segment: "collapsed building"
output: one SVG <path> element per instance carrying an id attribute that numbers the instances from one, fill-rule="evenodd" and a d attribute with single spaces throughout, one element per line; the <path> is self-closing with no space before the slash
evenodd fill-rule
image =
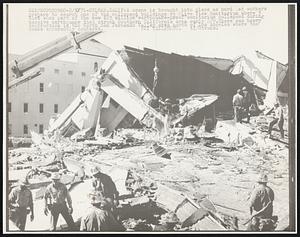
<path id="1" fill-rule="evenodd" d="M 113 51 L 92 79 L 86 91 L 79 95 L 54 124 L 50 126 L 49 132 L 62 128 L 63 136 L 70 136 L 82 130 L 91 131 L 93 135 L 100 128 L 104 128 L 109 133 L 119 128 L 126 128 L 142 124 L 156 129 L 162 134 L 166 134 L 169 126 L 181 120 L 177 116 L 169 118 L 170 122 L 154 102 L 162 102 L 167 98 L 174 103 L 183 98 L 197 98 L 201 103 L 195 103 L 193 116 L 185 126 L 190 124 L 197 125 L 206 119 L 210 120 L 214 127 L 216 123 L 216 112 L 232 110 L 232 97 L 239 88 L 246 86 L 250 94 L 251 100 L 257 109 L 259 105 L 263 104 L 270 107 L 279 99 L 283 105 L 287 103 L 287 66 L 265 57 L 256 57 L 259 63 L 255 63 L 247 57 L 243 56 L 234 61 L 226 59 L 185 56 L 172 53 L 170 54 L 146 48 L 142 50 L 126 46 L 123 50 Z"/>
<path id="2" fill-rule="evenodd" d="M 196 125 L 205 120 L 211 120 L 212 125 L 216 124 L 216 111 L 232 109 L 232 96 L 238 88 L 246 85 L 252 94 L 255 102 L 258 80 L 253 86 L 253 81 L 248 78 L 244 67 L 236 61 L 169 54 L 148 49 L 140 50 L 125 46 L 124 50 L 112 52 L 98 71 L 93 74 L 85 91 L 79 94 L 62 114 L 56 120 L 51 121 L 48 132 L 68 137 L 79 135 L 95 137 L 104 136 L 103 129 L 111 133 L 120 128 L 136 127 L 140 125 L 153 128 L 163 135 L 168 134 L 168 127 L 181 123 L 184 127 L 190 124 Z M 164 212 L 174 212 L 180 221 L 182 230 L 186 227 L 194 227 L 199 230 L 235 230 L 239 228 L 234 224 L 238 221 L 232 216 L 220 216 L 220 213 L 208 199 L 201 197 L 192 200 L 185 190 L 179 191 L 161 184 L 161 180 L 148 182 L 149 174 L 143 172 L 143 180 L 134 172 L 135 166 L 129 172 L 127 168 L 121 168 L 114 164 L 103 163 L 103 159 L 94 159 L 95 154 L 100 154 L 105 149 L 105 145 L 92 141 L 85 141 L 72 144 L 64 143 L 60 149 L 65 151 L 63 157 L 70 171 L 72 166 L 84 168 L 87 172 L 87 179 L 73 172 L 65 171 L 62 180 L 72 192 L 77 207 L 74 214 L 78 224 L 83 212 L 87 207 L 88 200 L 83 200 L 83 193 L 87 192 L 91 185 L 88 172 L 89 168 L 100 164 L 109 168 L 103 170 L 110 175 L 115 182 L 118 190 L 123 197 L 120 198 L 123 214 L 128 214 L 130 208 L 137 206 L 140 210 L 138 218 L 149 213 L 154 217 L 158 209 L 154 204 L 162 208 L 159 216 L 162 220 Z M 29 174 L 31 185 L 39 185 L 35 204 L 39 209 L 43 204 L 42 196 L 44 192 L 43 187 L 49 183 L 49 174 L 55 169 L 60 169 L 55 156 L 53 161 L 42 164 L 40 159 L 35 161 L 29 160 L 31 170 Z M 170 98 L 176 106 L 178 99 L 183 99 L 189 113 L 187 117 L 182 116 L 178 111 L 171 114 L 160 109 L 160 104 L 165 105 L 166 98 Z M 45 219 L 33 228 L 46 230 L 46 217 L 38 216 Z M 169 180 L 169 182 L 178 183 L 195 182 L 189 177 L 182 180 Z M 167 152 L 157 145 L 155 153 L 161 157 Z M 209 166 L 220 166 L 221 162 L 214 161 L 209 157 Z M 49 141 L 44 138 L 38 138 L 40 147 Z M 52 149 L 59 149 L 59 142 L 50 144 Z M 83 145 L 88 155 L 76 150 Z M 205 142 L 206 149 L 214 149 L 210 142 Z M 145 162 L 145 166 L 156 166 L 161 164 Z M 205 155 L 201 153 L 195 159 L 201 157 L 205 161 Z M 223 133 L 230 140 L 228 129 Z M 205 164 L 201 164 L 201 172 L 206 169 Z M 132 163 L 134 159 L 129 155 L 130 159 L 127 163 Z M 176 163 L 177 167 L 182 167 L 183 163 Z M 287 89 L 282 82 L 280 88 Z M 212 183 L 201 183 L 202 187 Z M 214 169 L 214 174 L 222 172 Z M 42 160 L 49 157 L 43 154 Z M 192 158 L 189 150 L 187 157 Z M 202 147 L 204 153 L 210 153 Z M 77 154 L 81 158 L 75 160 Z M 144 163 L 140 172 L 144 171 Z M 98 150 L 91 149 L 94 145 Z M 238 71 L 239 66 L 244 70 Z M 243 126 L 239 130 L 246 130 Z M 225 147 L 233 151 L 232 147 Z M 45 176 L 41 181 L 41 174 Z M 220 149 L 221 145 L 214 148 Z M 172 164 L 177 159 L 172 159 Z M 253 171 L 257 170 L 256 164 Z M 231 171 L 226 168 L 222 170 Z M 140 207 L 145 204 L 144 208 Z"/>
<path id="3" fill-rule="evenodd" d="M 223 98 L 227 95 L 227 91 L 221 90 L 221 85 L 214 90 L 218 95 L 208 94 L 220 79 L 216 79 L 210 84 L 205 84 L 206 78 L 195 80 L 192 76 L 199 67 L 198 64 L 206 64 L 196 60 L 182 56 L 186 62 L 185 66 L 190 65 L 190 60 L 194 60 L 193 70 L 189 71 L 185 77 L 177 73 L 178 66 L 173 64 L 172 54 L 169 64 L 163 64 L 165 59 L 153 54 L 142 54 L 133 52 L 132 48 L 126 47 L 124 50 L 112 52 L 104 63 L 99 71 L 93 75 L 93 78 L 85 91 L 76 98 L 73 102 L 50 127 L 50 133 L 60 128 L 64 136 L 71 136 L 75 133 L 84 130 L 88 131 L 93 130 L 92 134 L 100 128 L 104 128 L 111 132 L 118 128 L 124 128 L 131 127 L 138 122 L 139 123 L 156 129 L 162 134 L 167 134 L 166 129 L 173 121 L 167 121 L 166 115 L 153 106 L 153 101 L 161 101 L 160 99 L 168 97 L 174 102 L 179 98 L 184 98 L 188 107 L 188 101 L 199 101 L 190 107 L 190 115 L 189 124 L 200 123 L 194 118 L 210 119 L 215 126 L 216 121 L 215 116 L 215 107 L 219 94 Z M 154 65 L 159 66 L 158 83 L 154 89 L 153 86 L 155 76 L 153 70 Z M 207 64 L 208 71 L 203 71 L 210 74 L 210 70 L 216 71 L 218 70 Z M 183 119 L 176 116 L 170 119 L 178 122 Z M 193 83 L 189 85 L 184 78 L 188 78 L 192 82 L 196 82 L 198 86 Z M 227 96 L 227 107 L 230 107 L 231 99 Z M 183 84 L 188 86 L 182 87 Z M 179 70 L 184 72 L 187 70 Z"/>

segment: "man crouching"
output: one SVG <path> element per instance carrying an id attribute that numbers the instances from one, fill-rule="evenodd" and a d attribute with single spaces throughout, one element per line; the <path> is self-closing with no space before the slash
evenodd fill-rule
<path id="1" fill-rule="evenodd" d="M 115 219 L 113 215 L 109 210 L 105 210 L 103 207 L 104 205 L 105 199 L 101 194 L 100 192 L 94 191 L 90 193 L 89 192 L 89 197 L 91 206 L 87 209 L 86 213 L 81 219 L 80 231 L 125 231 L 125 228 Z"/>

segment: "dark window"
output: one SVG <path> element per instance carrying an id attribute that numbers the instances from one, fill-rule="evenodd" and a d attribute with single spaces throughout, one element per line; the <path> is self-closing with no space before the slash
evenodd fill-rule
<path id="1" fill-rule="evenodd" d="M 12 133 L 12 125 L 10 124 L 8 124 L 8 135 L 11 135 Z"/>
<path id="2" fill-rule="evenodd" d="M 40 92 L 44 92 L 44 83 L 40 83 Z"/>
<path id="3" fill-rule="evenodd" d="M 68 73 L 68 75 L 73 75 L 73 71 L 71 70 L 69 70 Z"/>
<path id="4" fill-rule="evenodd" d="M 42 113 L 44 112 L 44 108 L 43 104 L 39 104 L 39 112 Z"/>
<path id="5" fill-rule="evenodd" d="M 24 103 L 23 109 L 24 107 L 24 113 L 28 113 L 28 103 Z"/>
<path id="6" fill-rule="evenodd" d="M 98 67 L 98 63 L 96 61 L 94 64 L 94 72 L 97 72 L 99 68 Z"/>
<path id="7" fill-rule="evenodd" d="M 87 75 L 85 74 L 87 73 L 83 72 L 81 73 L 82 77 L 85 77 Z"/>
<path id="8" fill-rule="evenodd" d="M 11 102 L 9 102 L 8 105 L 8 112 L 11 112 Z"/>
<path id="9" fill-rule="evenodd" d="M 58 104 L 54 104 L 54 113 L 58 113 Z"/>
<path id="10" fill-rule="evenodd" d="M 39 127 L 39 133 L 42 134 L 44 129 L 43 126 L 43 124 L 40 124 Z"/>
<path id="11" fill-rule="evenodd" d="M 28 133 L 28 125 L 24 125 L 23 128 L 23 134 L 27 135 Z"/>
<path id="12" fill-rule="evenodd" d="M 85 90 L 85 86 L 82 86 L 81 88 L 81 92 L 84 92 Z"/>
<path id="13" fill-rule="evenodd" d="M 59 74 L 59 69 L 54 69 L 54 73 L 57 74 Z"/>

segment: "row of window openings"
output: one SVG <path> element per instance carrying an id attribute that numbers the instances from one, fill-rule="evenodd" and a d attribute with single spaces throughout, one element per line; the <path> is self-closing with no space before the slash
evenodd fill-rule
<path id="1" fill-rule="evenodd" d="M 24 103 L 23 105 L 23 109 L 24 113 L 28 113 L 28 107 L 29 109 L 28 103 Z M 39 104 L 39 112 L 42 113 L 44 112 L 44 104 Z M 58 113 L 58 104 L 54 104 L 54 113 Z M 8 112 L 11 112 L 11 104 L 9 101 L 8 106 Z"/>
<path id="2" fill-rule="evenodd" d="M 23 125 L 23 133 L 24 135 L 28 135 L 29 134 L 29 130 L 28 125 L 24 124 L 26 125 Z M 44 128 L 43 124 L 39 124 L 38 128 L 38 132 L 41 134 L 43 134 L 44 130 Z M 8 135 L 11 135 L 12 133 L 12 126 L 10 123 L 8 126 Z M 37 126 L 37 124 L 34 125 Z"/>
<path id="3" fill-rule="evenodd" d="M 42 92 L 44 92 L 44 83 L 40 83 L 40 87 L 39 91 Z M 81 92 L 84 92 L 85 88 L 85 86 L 82 86 L 81 88 Z"/>
<path id="4" fill-rule="evenodd" d="M 54 69 L 54 73 L 57 74 L 61 73 L 60 72 L 60 70 L 58 69 Z M 68 73 L 68 75 L 73 75 L 73 71 L 71 70 L 69 70 Z M 81 72 L 81 76 L 84 77 L 86 76 L 86 73 L 85 72 Z M 41 67 L 40 70 L 41 72 L 45 72 L 45 68 Z"/>
<path id="5" fill-rule="evenodd" d="M 28 103 L 24 103 L 23 105 L 23 109 L 24 113 L 28 113 L 28 109 L 29 107 Z M 44 104 L 39 104 L 39 112 L 42 113 L 44 112 Z M 58 104 L 54 104 L 54 113 L 58 113 Z M 8 105 L 8 112 L 11 112 L 12 110 L 11 102 L 9 102 Z M 82 92 L 84 92 L 85 88 L 86 87 L 82 87 Z"/>

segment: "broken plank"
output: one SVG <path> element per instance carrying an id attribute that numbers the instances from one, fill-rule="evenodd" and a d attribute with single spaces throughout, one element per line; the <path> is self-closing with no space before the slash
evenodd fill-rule
<path id="1" fill-rule="evenodd" d="M 217 206 L 227 209 L 232 210 L 237 212 L 246 213 L 244 211 L 240 210 L 234 208 L 219 204 L 215 203 L 213 204 L 216 206 Z"/>

